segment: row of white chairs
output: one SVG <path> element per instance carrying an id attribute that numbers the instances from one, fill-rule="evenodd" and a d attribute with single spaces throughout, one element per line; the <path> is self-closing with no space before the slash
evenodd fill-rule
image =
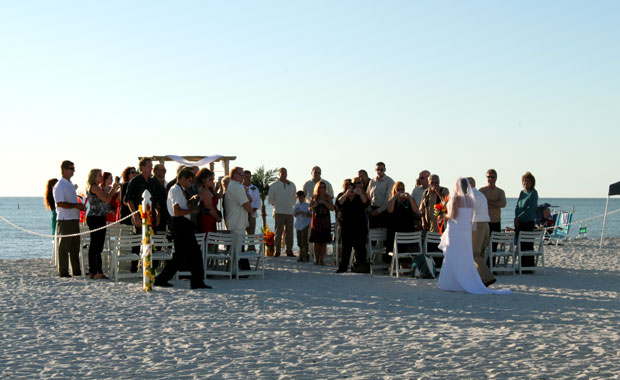
<path id="1" fill-rule="evenodd" d="M 443 258 L 443 252 L 439 250 L 428 250 L 432 244 L 439 244 L 441 237 L 439 233 L 418 231 L 419 232 L 395 232 L 394 245 L 392 250 L 387 253 L 391 256 L 391 260 L 389 264 L 383 263 L 383 255 L 385 251 L 385 242 L 387 235 L 387 229 L 370 229 L 369 234 L 368 251 L 370 255 L 371 273 L 379 269 L 388 269 L 389 275 L 398 277 L 402 274 L 408 274 L 413 270 L 409 266 L 401 268 L 400 264 L 403 259 L 414 259 L 417 255 L 421 253 L 433 258 Z M 401 252 L 397 249 L 399 244 L 407 244 L 410 249 L 405 252 Z M 412 252 L 410 247 L 417 247 L 417 252 Z"/>
<path id="2" fill-rule="evenodd" d="M 490 263 L 489 268 L 493 273 L 511 273 L 515 275 L 517 271 L 521 274 L 525 271 L 536 272 L 540 271 L 544 275 L 545 268 L 544 245 L 544 231 L 520 231 L 515 243 L 515 232 L 492 232 L 491 235 L 485 258 Z M 533 266 L 523 266 L 522 261 L 523 257 L 533 257 Z M 524 243 L 531 246 L 531 249 L 523 249 Z M 493 246 L 495 242 L 497 249 L 493 252 Z"/>
<path id="3" fill-rule="evenodd" d="M 205 276 L 210 275 L 227 276 L 231 280 L 234 274 L 238 280 L 240 276 L 261 276 L 264 280 L 264 242 L 263 235 L 259 234 L 247 235 L 236 235 L 231 233 L 221 232 L 209 232 L 206 238 L 205 253 L 203 257 L 203 261 L 205 268 Z M 249 269 L 241 269 L 239 265 L 242 259 L 249 261 Z M 248 247 L 242 251 L 241 247 Z M 255 247 L 251 251 L 249 247 Z"/>
<path id="4" fill-rule="evenodd" d="M 196 233 L 196 240 L 201 249 L 204 269 L 204 276 L 211 275 L 219 275 L 226 276 L 231 279 L 235 274 L 237 279 L 241 276 L 260 276 L 264 279 L 264 249 L 263 236 L 259 234 L 238 236 L 225 232 L 208 233 Z M 140 260 L 140 254 L 133 252 L 142 248 L 142 236 L 132 234 L 132 227 L 124 225 L 116 225 L 108 228 L 102 258 L 107 265 L 111 279 L 115 281 L 127 278 L 142 278 L 142 273 L 138 272 L 134 273 L 121 271 L 121 264 Z M 153 238 L 154 249 L 152 255 L 153 262 L 171 260 L 174 253 L 174 243 L 168 240 L 164 234 L 155 234 Z M 90 234 L 81 235 L 80 252 L 80 264 L 82 276 L 86 276 L 86 263 L 88 263 L 88 250 L 90 242 Z M 251 263 L 250 269 L 243 270 L 239 269 L 239 262 L 244 259 Z M 180 276 L 191 275 L 190 271 L 178 271 L 175 276 L 176 281 Z M 252 251 L 247 250 L 241 252 L 242 246 L 255 247 Z M 88 226 L 82 226 L 80 232 L 88 232 Z"/>
<path id="5" fill-rule="evenodd" d="M 514 232 L 492 232 L 485 257 L 490 263 L 490 270 L 495 273 L 508 272 L 522 274 L 523 270 L 535 272 L 540 271 L 544 274 L 545 267 L 544 256 L 544 235 L 542 231 L 521 231 L 516 241 Z M 386 229 L 370 229 L 368 236 L 368 260 L 371 266 L 371 272 L 388 269 L 390 276 L 398 277 L 402 274 L 412 273 L 410 267 L 400 268 L 401 259 L 412 259 L 420 253 L 432 258 L 443 258 L 444 254 L 440 249 L 429 250 L 430 244 L 439 244 L 441 240 L 441 234 L 432 232 L 396 232 L 392 251 L 387 253 L 391 256 L 390 264 L 383 263 L 383 255 L 385 251 Z M 411 248 L 406 252 L 399 252 L 398 244 L 406 244 L 410 246 L 417 246 L 417 252 L 410 252 Z M 533 257 L 534 266 L 524 266 L 522 262 L 523 257 Z M 532 249 L 522 249 L 524 243 L 532 245 Z M 439 272 L 442 268 L 438 267 L 435 271 Z M 493 250 L 495 244 L 497 249 Z"/>

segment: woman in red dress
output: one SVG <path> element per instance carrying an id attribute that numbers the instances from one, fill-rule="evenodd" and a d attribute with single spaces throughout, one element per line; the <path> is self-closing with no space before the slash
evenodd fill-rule
<path id="1" fill-rule="evenodd" d="M 199 219 L 198 232 L 205 233 L 217 231 L 217 223 L 222 220 L 221 213 L 217 210 L 218 201 L 218 197 L 215 190 L 214 177 L 214 173 L 207 168 L 203 168 L 196 174 L 196 182 L 200 188 L 200 192 L 199 193 L 203 210 L 200 214 Z"/>

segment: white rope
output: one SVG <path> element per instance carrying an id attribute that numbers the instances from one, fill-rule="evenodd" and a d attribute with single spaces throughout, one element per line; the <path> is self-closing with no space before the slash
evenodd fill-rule
<path id="1" fill-rule="evenodd" d="M 140 212 L 138 210 L 122 218 L 117 221 L 96 229 L 74 234 L 64 235 L 58 235 L 44 234 L 32 231 L 30 231 L 11 222 L 4 217 L 0 215 L 0 219 L 2 220 L 11 226 L 24 232 L 33 235 L 46 238 L 58 238 L 79 236 L 89 234 L 101 230 L 108 228 L 121 222 Z"/>
<path id="2" fill-rule="evenodd" d="M 66 235 L 57 235 L 43 234 L 32 231 L 30 231 L 11 222 L 2 216 L 0 214 L 0 219 L 13 227 L 18 229 L 26 233 L 37 236 L 41 237 L 50 238 L 54 238 L 71 237 L 84 235 L 101 230 L 108 228 L 121 222 L 140 212 L 138 210 L 122 218 L 115 222 L 106 225 L 100 228 L 79 233 Z M 605 213 L 600 215 L 583 219 L 569 223 L 558 226 L 553 226 L 541 228 L 538 230 L 547 229 L 554 229 L 558 227 L 564 227 L 575 224 L 580 224 L 584 222 L 600 218 L 605 216 Z M 620 212 L 620 209 L 619 209 L 606 213 L 609 215 Z"/>

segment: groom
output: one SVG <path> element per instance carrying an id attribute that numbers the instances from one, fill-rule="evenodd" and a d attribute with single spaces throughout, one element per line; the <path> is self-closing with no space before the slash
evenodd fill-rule
<path id="1" fill-rule="evenodd" d="M 486 197 L 476 188 L 475 180 L 471 177 L 467 177 L 469 182 L 474 196 L 475 205 L 473 213 L 472 246 L 475 265 L 483 283 L 488 286 L 496 282 L 495 278 L 486 264 L 484 259 L 486 250 L 489 243 L 490 232 L 488 223 L 490 219 L 488 212 L 488 206 Z"/>

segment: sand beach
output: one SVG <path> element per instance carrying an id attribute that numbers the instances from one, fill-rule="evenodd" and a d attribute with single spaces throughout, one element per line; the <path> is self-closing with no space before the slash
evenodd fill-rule
<path id="1" fill-rule="evenodd" d="M 209 279 L 212 290 L 190 290 L 188 281 L 175 282 L 175 287 L 144 293 L 139 282 L 57 278 L 48 259 L 0 260 L 0 378 L 20 378 L 165 379 L 180 378 L 255 379 L 620 379 L 620 238 L 607 239 L 600 254 L 596 240 L 570 241 L 559 247 L 546 246 L 547 270 L 545 275 L 500 275 L 494 287 L 514 289 L 513 295 L 473 295 L 440 291 L 433 280 L 358 274 L 336 275 L 335 268 L 299 263 L 293 258 L 267 258 L 265 279 Z"/>

